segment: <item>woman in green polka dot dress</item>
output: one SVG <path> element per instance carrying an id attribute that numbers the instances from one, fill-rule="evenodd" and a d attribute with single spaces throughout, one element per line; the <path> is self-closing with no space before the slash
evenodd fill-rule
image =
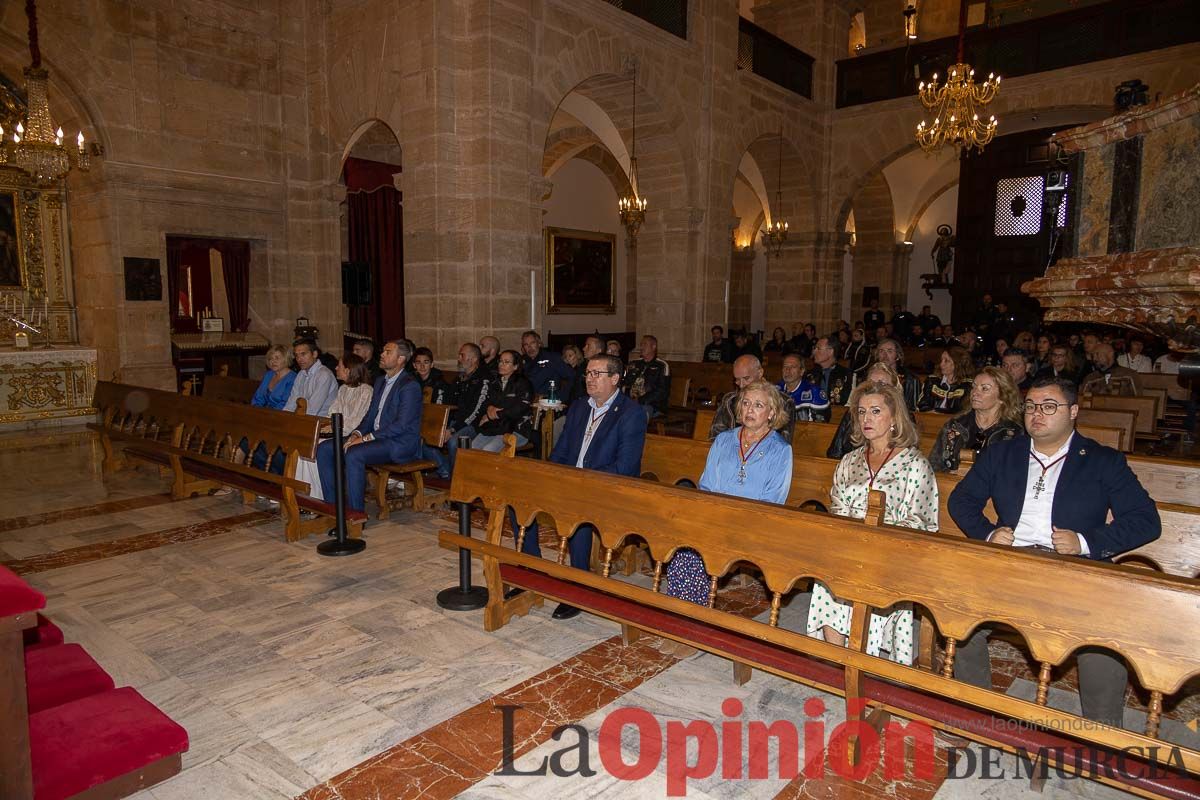
<path id="1" fill-rule="evenodd" d="M 858 447 L 844 456 L 836 469 L 831 492 L 830 513 L 860 519 L 866 516 L 869 492 L 874 489 L 886 492 L 884 523 L 929 531 L 938 530 L 938 489 L 935 475 L 928 461 L 916 446 L 919 440 L 917 428 L 907 411 L 901 390 L 885 383 L 867 382 L 858 386 L 851 395 L 848 413 L 854 415 L 852 440 Z M 913 618 L 910 603 L 898 603 L 888 615 L 870 613 L 867 653 L 908 665 L 913 662 Z M 837 601 L 823 584 L 817 582 L 814 587 L 807 625 L 808 635 L 845 646 L 851 623 L 851 605 Z"/>

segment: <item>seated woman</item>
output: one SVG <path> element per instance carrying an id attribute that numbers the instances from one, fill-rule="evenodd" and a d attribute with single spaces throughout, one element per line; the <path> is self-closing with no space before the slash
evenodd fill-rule
<path id="1" fill-rule="evenodd" d="M 343 431 L 346 436 L 358 426 L 369 409 L 373 392 L 368 364 L 361 356 L 347 352 L 337 364 L 335 371 L 337 379 L 342 383 L 329 410 L 329 414 L 340 413 L 343 417 Z M 324 500 L 321 484 L 315 461 L 300 457 L 296 471 L 296 478 L 310 484 L 309 496 L 319 500 Z M 325 421 L 321 427 L 323 434 L 331 431 L 331 422 Z"/>
<path id="2" fill-rule="evenodd" d="M 929 455 L 929 461 L 935 472 L 952 472 L 958 468 L 960 461 L 960 451 L 966 447 L 978 453 L 992 443 L 1013 438 L 1023 433 L 1023 406 L 1022 397 L 1012 378 L 1005 370 L 994 367 L 985 367 L 976 376 L 970 392 L 970 410 L 948 421 L 939 433 Z"/>
<path id="3" fill-rule="evenodd" d="M 518 447 L 524 446 L 532 438 L 533 411 L 532 407 L 533 389 L 531 382 L 521 373 L 521 356 L 514 350 L 504 350 L 498 355 L 497 367 L 499 379 L 491 388 L 485 404 L 485 411 L 481 422 L 477 424 L 478 433 L 471 442 L 471 449 L 498 452 L 503 448 L 503 435 L 511 433 L 515 435 Z"/>
<path id="4" fill-rule="evenodd" d="M 830 458 L 841 458 L 854 449 L 856 445 L 852 440 L 852 436 L 854 429 L 854 419 L 853 406 L 850 406 L 842 416 L 839 426 L 831 443 L 827 449 L 826 456 Z M 860 384 L 866 382 L 879 382 L 901 387 L 901 380 L 897 373 L 887 365 L 881 362 L 875 362 L 866 371 L 864 380 L 859 380 Z M 913 410 L 909 409 L 910 415 Z"/>
<path id="5" fill-rule="evenodd" d="M 965 349 L 955 346 L 943 351 L 939 364 L 940 378 L 933 375 L 926 379 L 919 410 L 923 412 L 933 411 L 948 414 L 957 414 L 961 411 L 964 399 L 970 390 L 974 368 L 970 356 Z"/>
<path id="6" fill-rule="evenodd" d="M 290 367 L 291 350 L 283 345 L 277 344 L 270 347 L 266 354 L 266 362 L 267 370 L 251 401 L 250 405 L 282 410 L 287 402 L 297 373 L 293 372 Z"/>
<path id="7" fill-rule="evenodd" d="M 905 410 L 902 392 L 898 387 L 882 382 L 867 382 L 857 387 L 851 395 L 848 414 L 854 419 L 853 440 L 859 446 L 843 458 L 836 469 L 830 494 L 832 514 L 860 519 L 865 518 L 870 490 L 885 491 L 884 523 L 928 531 L 938 530 L 938 485 L 928 462 L 916 446 L 919 438 L 915 423 Z M 866 653 L 908 665 L 913 661 L 913 619 L 910 603 L 899 603 L 889 615 L 870 613 Z M 844 645 L 851 626 L 851 605 L 837 601 L 823 584 L 815 581 L 807 625 L 807 635 Z"/>
<path id="8" fill-rule="evenodd" d="M 270 347 L 265 356 L 267 370 L 252 398 L 250 405 L 278 410 L 283 410 L 288 400 L 297 374 L 290 366 L 291 349 L 279 344 Z M 233 454 L 233 463 L 244 464 L 249 451 L 249 440 L 242 437 Z M 229 487 L 224 487 L 213 492 L 216 497 L 231 494 L 234 490 Z"/>
<path id="9" fill-rule="evenodd" d="M 764 353 L 775 353 L 777 357 L 782 354 L 790 351 L 789 343 L 785 331 L 782 327 L 777 327 L 773 330 L 771 338 L 762 348 Z"/>
<path id="10" fill-rule="evenodd" d="M 735 407 L 737 426 L 721 433 L 712 442 L 699 483 L 700 490 L 781 504 L 785 501 L 790 487 L 792 468 L 792 448 L 778 431 L 788 423 L 791 413 L 784 395 L 760 378 L 740 390 Z M 669 563 L 667 570 L 667 594 L 702 605 L 709 605 L 711 581 L 701 556 L 692 549 L 679 549 Z"/>

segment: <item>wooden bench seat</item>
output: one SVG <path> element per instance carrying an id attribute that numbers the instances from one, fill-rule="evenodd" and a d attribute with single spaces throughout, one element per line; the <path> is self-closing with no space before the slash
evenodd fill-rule
<path id="1" fill-rule="evenodd" d="M 295 541 L 314 533 L 323 533 L 331 527 L 334 514 L 333 505 L 308 497 L 309 485 L 295 478 L 299 458 L 314 458 L 321 420 L 316 417 L 101 381 L 97 383 L 94 404 L 101 413 L 101 422 L 88 425 L 99 433 L 105 456 L 105 471 L 113 470 L 131 456 L 170 469 L 173 475 L 172 497 L 181 499 L 228 485 L 241 490 L 248 503 L 257 494 L 279 502 L 288 541 Z M 239 443 L 245 438 L 251 454 L 261 445 L 269 455 L 281 450 L 285 456 L 282 474 L 269 472 L 270 457 L 263 469 L 233 462 Z M 359 537 L 366 514 L 347 510 L 347 520 L 351 537 Z M 117 454 L 113 442 L 123 443 L 122 455 Z M 310 512 L 315 518 L 305 520 L 300 511 Z"/>
<path id="2" fill-rule="evenodd" d="M 378 505 L 378 519 L 384 520 L 389 518 L 391 509 L 387 494 L 388 483 L 394 474 L 405 484 L 407 490 L 411 486 L 414 511 L 425 511 L 429 505 L 426 493 L 423 472 L 435 468 L 437 463 L 422 458 L 402 464 L 377 464 L 369 466 L 369 471 L 375 475 L 376 500 Z M 438 447 L 441 436 L 447 425 L 449 414 L 454 407 L 450 405 L 427 403 L 422 408 L 421 429 L 421 440 L 430 447 Z"/>
<path id="3" fill-rule="evenodd" d="M 231 377 L 227 375 L 211 375 L 204 378 L 201 396 L 206 399 L 213 400 L 222 400 L 246 405 L 250 404 L 259 385 L 260 381 L 248 378 Z"/>
<path id="4" fill-rule="evenodd" d="M 450 490 L 453 502 L 479 502 L 490 516 L 483 540 L 441 531 L 443 546 L 468 548 L 482 556 L 490 595 L 483 626 L 494 631 L 530 606 L 529 594 L 545 595 L 621 622 L 628 639 L 646 630 L 845 697 L 847 718 L 879 723 L 886 713 L 900 714 L 970 738 L 1011 749 L 1067 740 L 1095 746 L 1101 758 L 1123 748 L 1140 747 L 1146 758 L 1163 765 L 1169 759 L 1187 773 L 1156 785 L 1131 775 L 1111 779 L 1102 772 L 1095 778 L 1148 796 L 1200 796 L 1200 751 L 1185 746 L 1170 750 L 1158 737 L 1163 702 L 1200 671 L 1200 584 L 1180 578 L 1070 557 L 1020 551 L 956 537 L 881 525 L 881 494 L 873 497 L 867 522 L 796 512 L 789 508 L 527 460 L 509 461 L 482 453 L 461 453 Z M 1146 730 L 1138 732 L 1107 727 L 1045 704 L 1052 670 L 1086 645 L 1118 649 L 1151 697 Z M 1015 629 L 1039 664 L 1038 700 L 1029 701 L 956 681 L 951 676 L 956 645 L 983 623 L 1001 623 Z M 714 577 L 747 563 L 760 571 L 772 606 L 767 620 L 760 621 L 661 594 L 664 565 L 681 546 L 696 549 Z M 924 609 L 946 641 L 946 658 L 938 669 L 905 666 L 865 654 L 868 612 L 906 600 Z M 523 522 L 539 511 L 553 517 L 557 531 L 569 532 L 584 521 L 594 523 L 604 559 L 600 575 L 501 547 L 503 523 L 509 505 Z M 850 646 L 842 647 L 779 626 L 782 597 L 810 576 L 824 581 L 835 595 L 853 606 Z M 656 579 L 649 589 L 612 576 L 613 552 L 633 537 L 644 542 L 653 559 Z M 975 722 L 995 715 L 1041 726 L 978 727 Z M 513 600 L 504 600 L 505 583 L 532 590 Z M 1046 586 L 1054 586 L 1054 602 L 1046 602 Z"/>
<path id="5" fill-rule="evenodd" d="M 1122 410 L 1135 412 L 1135 435 L 1142 437 L 1156 437 L 1157 421 L 1161 412 L 1159 408 L 1160 398 L 1147 396 L 1127 397 L 1112 395 L 1081 395 L 1079 399 L 1081 411 L 1085 409 L 1107 411 Z"/>

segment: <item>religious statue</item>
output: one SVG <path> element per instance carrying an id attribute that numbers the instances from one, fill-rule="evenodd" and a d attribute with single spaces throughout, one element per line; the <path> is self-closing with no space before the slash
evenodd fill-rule
<path id="1" fill-rule="evenodd" d="M 949 287 L 948 275 L 954 256 L 955 239 L 952 227 L 947 224 L 942 224 L 937 227 L 938 236 L 930 253 L 937 272 L 924 273 L 920 275 L 922 282 L 922 288 L 928 297 L 932 300 L 932 289 Z"/>
<path id="2" fill-rule="evenodd" d="M 938 226 L 937 231 L 938 236 L 931 251 L 931 256 L 935 263 L 939 283 L 947 286 L 947 274 L 953 261 L 954 255 L 955 240 L 951 226 L 943 224 Z"/>

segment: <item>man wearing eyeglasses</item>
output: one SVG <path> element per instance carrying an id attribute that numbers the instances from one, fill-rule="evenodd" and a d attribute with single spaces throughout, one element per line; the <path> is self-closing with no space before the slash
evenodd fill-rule
<path id="1" fill-rule="evenodd" d="M 618 390 L 623 370 L 622 361 L 617 357 L 605 354 L 589 357 L 585 374 L 587 397 L 576 400 L 568 410 L 562 435 L 557 439 L 549 460 L 554 463 L 633 477 L 639 476 L 647 422 L 646 413 L 638 402 Z M 593 525 L 580 525 L 570 540 L 570 562 L 573 567 L 589 570 Z M 521 552 L 541 557 L 537 524 L 535 520 L 526 528 Z M 580 609 L 561 602 L 552 614 L 555 619 L 569 619 L 580 614 Z M 525 590 L 514 588 L 505 593 L 505 599 L 511 599 Z"/>
<path id="2" fill-rule="evenodd" d="M 1072 381 L 1052 377 L 1035 380 L 1026 397 L 1023 416 L 1028 435 L 997 443 L 982 451 L 972 468 L 950 495 L 948 508 L 953 519 L 968 536 L 997 545 L 1026 548 L 1105 561 L 1159 538 L 1161 524 L 1157 508 L 1120 453 L 1081 435 L 1074 429 L 1078 409 L 1076 389 Z M 1121 728 L 1128 672 L 1123 661 L 1102 651 L 1087 647 L 1078 652 L 1080 694 L 1083 716 Z M 954 677 L 985 688 L 992 688 L 987 646 L 988 628 L 981 628 L 957 649 Z M 984 516 L 983 509 L 990 499 L 998 515 L 995 523 Z"/>

